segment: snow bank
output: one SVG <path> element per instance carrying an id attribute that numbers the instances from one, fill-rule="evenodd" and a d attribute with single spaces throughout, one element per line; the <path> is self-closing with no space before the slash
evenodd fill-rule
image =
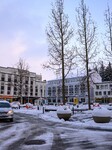
<path id="1" fill-rule="evenodd" d="M 107 111 L 107 108 L 102 108 L 104 107 L 101 108 L 100 106 L 99 108 L 95 108 L 93 111 L 92 116 L 103 117 L 111 117 L 111 113 L 108 109 Z"/>

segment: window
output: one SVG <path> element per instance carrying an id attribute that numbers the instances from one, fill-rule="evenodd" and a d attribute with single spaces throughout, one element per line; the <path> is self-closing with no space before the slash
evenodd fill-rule
<path id="1" fill-rule="evenodd" d="M 108 91 L 108 95 L 110 95 L 110 91 Z"/>
<path id="2" fill-rule="evenodd" d="M 48 91 L 48 95 L 51 96 L 51 88 L 49 86 Z"/>
<path id="3" fill-rule="evenodd" d="M 60 103 L 60 99 L 58 99 L 58 103 Z"/>
<path id="4" fill-rule="evenodd" d="M 4 90 L 4 85 L 1 85 L 1 90 Z"/>
<path id="5" fill-rule="evenodd" d="M 102 93 L 103 92 L 99 91 L 99 95 L 102 95 Z"/>
<path id="6" fill-rule="evenodd" d="M 98 92 L 95 92 L 96 95 L 98 95 Z"/>
<path id="7" fill-rule="evenodd" d="M 96 89 L 99 89 L 99 85 L 96 85 Z"/>
<path id="8" fill-rule="evenodd" d="M 35 96 L 39 95 L 38 94 L 38 86 L 36 86 L 35 89 Z"/>
<path id="9" fill-rule="evenodd" d="M 54 96 L 56 95 L 56 87 L 53 87 L 52 90 L 53 97 Z"/>
<path id="10" fill-rule="evenodd" d="M 55 101 L 57 100 L 53 99 L 53 103 L 57 102 Z"/>
<path id="11" fill-rule="evenodd" d="M 81 94 L 84 94 L 85 92 L 85 85 L 83 84 L 80 85 Z"/>
<path id="12" fill-rule="evenodd" d="M 25 84 L 28 84 L 28 80 L 27 81 L 26 79 Z"/>
<path id="13" fill-rule="evenodd" d="M 27 90 L 25 93 L 26 97 L 28 94 Z"/>
<path id="14" fill-rule="evenodd" d="M 1 83 L 1 94 L 4 94 L 4 83 Z"/>
<path id="15" fill-rule="evenodd" d="M 17 95 L 17 93 L 18 92 L 14 91 L 14 95 Z"/>
<path id="16" fill-rule="evenodd" d="M 7 90 L 9 90 L 10 92 L 11 88 L 10 85 L 9 87 L 8 85 Z"/>
<path id="17" fill-rule="evenodd" d="M 106 91 L 104 91 L 103 94 L 106 95 Z"/>
<path id="18" fill-rule="evenodd" d="M 76 95 L 79 94 L 79 85 L 75 85 L 75 93 Z"/>
<path id="19" fill-rule="evenodd" d="M 2 74 L 1 77 L 1 81 L 5 81 L 5 74 Z"/>
<path id="20" fill-rule="evenodd" d="M 17 82 L 17 78 L 14 78 L 14 82 L 16 83 Z"/>
<path id="21" fill-rule="evenodd" d="M 73 95 L 73 85 L 70 85 L 69 88 L 69 95 Z"/>
<path id="22" fill-rule="evenodd" d="M 33 81 L 32 80 L 30 81 L 31 85 L 33 85 Z"/>
<path id="23" fill-rule="evenodd" d="M 61 87 L 59 86 L 57 86 L 57 94 L 58 96 L 61 95 Z"/>
<path id="24" fill-rule="evenodd" d="M 10 108 L 10 104 L 8 103 L 2 103 L 4 102 L 0 103 L 0 108 Z"/>
<path id="25" fill-rule="evenodd" d="M 104 89 L 104 85 L 102 85 L 101 84 L 100 89 Z"/>
<path id="26" fill-rule="evenodd" d="M 108 89 L 108 85 L 105 85 L 105 89 Z"/>
<path id="27" fill-rule="evenodd" d="M 8 85 L 7 90 L 7 94 L 11 94 L 11 87 L 12 86 Z"/>
<path id="28" fill-rule="evenodd" d="M 68 86 L 65 86 L 65 95 L 68 95 Z"/>
<path id="29" fill-rule="evenodd" d="M 11 82 L 11 75 L 8 75 L 8 82 Z"/>

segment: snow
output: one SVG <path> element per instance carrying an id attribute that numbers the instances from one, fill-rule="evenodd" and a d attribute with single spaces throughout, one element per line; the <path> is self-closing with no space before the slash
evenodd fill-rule
<path id="1" fill-rule="evenodd" d="M 12 109 L 17 113 L 22 113 L 37 116 L 38 118 L 42 118 L 44 120 L 55 122 L 57 123 L 58 122 L 63 124 L 63 126 L 58 127 L 58 131 L 61 131 L 61 137 L 62 139 L 66 139 L 66 137 L 71 137 L 71 140 L 74 140 L 72 137 L 76 136 L 78 137 L 74 139 L 77 140 L 74 142 L 80 142 L 80 138 L 79 134 L 74 134 L 78 131 L 81 134 L 83 139 L 91 139 L 91 141 L 95 142 L 103 147 L 102 142 L 103 144 L 108 144 L 108 142 L 106 143 L 105 140 L 105 132 L 103 131 L 107 131 L 109 136 L 111 137 L 112 133 L 112 110 L 108 110 L 108 105 L 100 105 L 100 107 L 93 107 L 93 110 L 87 110 L 87 105 L 79 105 L 79 107 L 75 106 L 39 106 L 39 111 L 36 105 L 35 107 L 34 105 L 33 109 L 29 108 L 29 109 L 22 107 L 24 108 L 16 109 Z M 7 132 L 9 136 L 9 140 L 8 138 L 7 141 L 3 141 L 1 145 L 0 146 L 0 150 L 2 150 L 10 144 L 8 143 L 12 143 L 18 139 L 23 133 L 23 128 L 26 126 L 28 126 L 28 122 L 21 122 L 21 124 L 15 124 L 15 128 L 11 128 L 5 132 L 0 134 L 2 139 L 5 139 L 7 136 Z M 50 131 L 45 133 L 37 137 L 34 138 L 43 140 L 42 139 L 46 141 L 46 143 L 42 145 L 38 145 L 38 150 L 42 150 L 40 149 L 46 150 L 50 150 L 52 146 L 53 142 L 53 135 Z M 94 115 L 92 114 L 101 116 L 105 114 L 106 116 L 110 116 L 111 117 L 111 121 L 108 123 L 95 123 L 91 116 Z M 57 115 L 57 112 L 63 113 L 63 111 L 72 112 L 72 115 L 68 122 L 63 119 L 59 119 Z M 37 148 L 34 146 L 36 145 L 30 145 L 29 147 L 26 145 L 24 145 L 23 148 L 25 150 L 28 148 L 33 149 Z M 58 110 L 56 111 L 51 111 L 47 112 L 43 111 L 43 108 L 51 109 Z M 90 130 L 86 130 L 85 132 L 85 129 L 94 129 L 94 130 L 90 135 Z M 74 113 L 71 111 L 73 107 L 74 107 Z M 67 125 L 70 125 L 71 127 L 72 128 L 68 128 Z M 82 109 L 85 111 L 76 111 L 79 110 Z M 14 137 L 10 139 L 10 136 L 12 136 Z M 68 132 L 64 132 L 68 130 L 70 131 Z M 97 130 L 100 130 L 100 132 L 97 132 Z M 100 142 L 98 141 L 102 139 L 102 141 Z M 78 148 L 76 144 L 76 149 Z M 79 130 L 82 129 L 84 130 Z M 0 127 L 1 129 L 1 125 Z M 85 133 L 86 131 L 86 135 Z M 96 139 L 97 137 L 97 141 Z"/>
<path id="2" fill-rule="evenodd" d="M 96 107 L 93 111 L 93 116 L 102 117 L 111 117 L 111 113 L 110 112 L 107 108 L 99 107 L 97 109 Z"/>
<path id="3" fill-rule="evenodd" d="M 47 109 L 49 108 L 52 109 L 50 108 L 54 109 L 57 108 L 57 111 L 56 111 L 43 112 L 43 107 L 45 108 L 46 106 L 39 106 L 39 110 L 38 111 L 36 106 L 34 106 L 34 109 L 25 109 L 27 108 L 16 109 L 14 110 L 15 112 L 29 114 L 37 116 L 42 119 L 51 121 L 56 122 L 62 122 L 60 123 L 75 125 L 75 126 L 83 128 L 88 127 L 93 128 L 108 129 L 112 130 L 112 121 L 108 122 L 110 123 L 95 123 L 93 119 L 92 118 L 93 114 L 96 114 L 98 117 L 98 113 L 100 117 L 101 116 L 102 116 L 101 112 L 104 112 L 106 116 L 107 114 L 111 117 L 111 121 L 112 119 L 112 110 L 108 110 L 108 105 L 103 105 L 99 107 L 94 107 L 93 110 L 87 110 L 88 105 L 79 105 L 78 109 L 77 106 L 74 106 L 74 111 L 75 109 L 74 114 L 72 112 L 72 116 L 69 121 L 64 121 L 64 119 L 59 119 L 57 115 L 57 112 L 59 112 L 63 113 L 63 111 L 66 111 L 62 109 L 65 108 L 66 108 L 68 112 L 71 112 L 70 108 L 71 110 L 73 107 L 73 106 L 68 106 L 68 109 L 67 106 L 63 107 L 64 106 L 47 106 Z M 81 110 L 81 109 L 86 111 L 78 111 L 76 110 Z M 102 111 L 99 113 L 100 109 Z"/>
<path id="4" fill-rule="evenodd" d="M 60 114 L 66 114 L 64 113 L 68 114 L 71 114 L 72 113 L 71 109 L 70 109 L 66 106 L 59 106 L 58 110 L 57 108 L 57 113 Z"/>

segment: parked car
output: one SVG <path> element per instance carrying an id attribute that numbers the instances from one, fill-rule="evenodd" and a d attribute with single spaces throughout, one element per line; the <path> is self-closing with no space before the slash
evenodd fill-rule
<path id="1" fill-rule="evenodd" d="M 93 103 L 93 107 L 99 107 L 101 105 L 98 103 Z"/>
<path id="2" fill-rule="evenodd" d="M 28 109 L 29 108 L 33 108 L 33 104 L 29 103 L 26 103 L 26 108 Z"/>
<path id="3" fill-rule="evenodd" d="M 9 102 L 4 100 L 0 100 L 0 119 L 7 119 L 11 121 L 12 123 L 13 119 L 13 114 L 14 114 L 10 104 Z"/>
<path id="4" fill-rule="evenodd" d="M 20 102 L 16 101 L 15 101 L 11 103 L 11 107 L 15 109 L 19 109 L 20 107 Z"/>

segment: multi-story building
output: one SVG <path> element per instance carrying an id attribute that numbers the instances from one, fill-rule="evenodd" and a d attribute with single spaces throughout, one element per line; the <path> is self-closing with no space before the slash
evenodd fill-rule
<path id="1" fill-rule="evenodd" d="M 96 83 L 96 84 L 94 88 L 95 101 L 101 103 L 112 103 L 112 81 L 104 81 L 106 82 Z"/>
<path id="2" fill-rule="evenodd" d="M 87 102 L 88 100 L 87 90 L 87 86 L 86 77 L 84 76 L 80 77 L 76 77 L 70 78 L 65 79 L 65 92 L 66 102 L 73 102 L 75 98 L 78 99 L 79 102 Z M 58 79 L 56 80 L 47 81 L 46 84 L 46 96 L 48 100 L 49 103 L 62 103 L 62 80 L 60 79 Z M 96 71 L 92 71 L 91 73 L 90 71 L 90 80 L 89 78 L 90 84 L 90 99 L 92 103 L 95 99 L 94 98 L 94 87 L 96 82 L 100 82 L 101 84 L 102 80 L 100 76 Z"/>
<path id="3" fill-rule="evenodd" d="M 0 98 L 4 99 L 13 100 L 20 98 L 18 96 L 18 91 L 17 84 L 15 83 L 19 82 L 17 80 L 17 76 L 20 76 L 17 73 L 16 68 L 6 67 L 0 67 Z M 34 100 L 42 97 L 45 97 L 45 91 L 46 81 L 42 81 L 42 75 L 37 75 L 36 73 L 30 72 L 29 73 L 29 74 L 27 78 L 25 78 L 24 92 L 22 92 L 23 103 L 25 103 L 29 101 L 30 102 L 34 103 Z"/>
<path id="4" fill-rule="evenodd" d="M 81 83 L 82 77 L 78 77 L 76 78 L 67 78 L 65 81 L 65 93 L 66 101 L 69 102 L 73 102 L 73 99 L 76 97 L 82 101 L 85 101 L 84 96 L 85 98 L 85 94 L 87 90 L 86 89 L 85 84 L 80 85 L 82 84 Z M 51 103 L 62 103 L 62 80 L 60 79 L 56 79 L 58 80 L 52 80 L 47 82 L 46 85 L 46 97 L 48 98 L 48 102 Z"/>

